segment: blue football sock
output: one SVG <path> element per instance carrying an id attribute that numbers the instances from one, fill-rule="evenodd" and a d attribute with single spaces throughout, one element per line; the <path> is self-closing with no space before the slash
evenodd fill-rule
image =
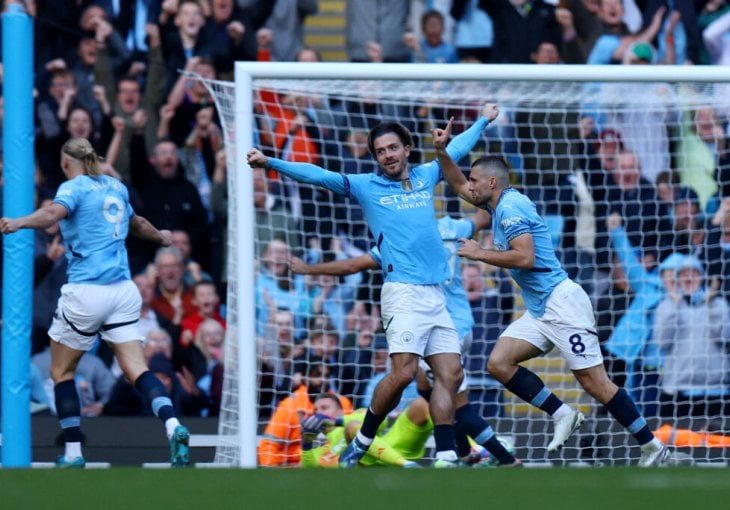
<path id="1" fill-rule="evenodd" d="M 71 379 L 59 383 L 54 386 L 55 402 L 59 422 L 63 432 L 64 441 L 68 443 L 79 443 L 82 439 L 80 428 L 80 401 L 76 387 L 75 381 Z"/>
<path id="2" fill-rule="evenodd" d="M 176 416 L 171 400 L 167 391 L 164 386 L 154 374 L 148 370 L 139 376 L 135 382 L 135 386 L 140 393 L 144 396 L 151 405 L 153 413 L 164 423 L 169 419 Z"/>
<path id="3" fill-rule="evenodd" d="M 606 407 L 619 423 L 627 429 L 637 440 L 640 445 L 650 442 L 654 437 L 645 419 L 641 414 L 633 401 L 623 388 L 619 388 L 617 392 L 607 404 Z"/>
<path id="4" fill-rule="evenodd" d="M 519 366 L 517 371 L 513 377 L 505 384 L 506 388 L 523 400 L 544 411 L 550 415 L 554 414 L 561 406 L 564 403 L 553 394 L 544 384 L 538 376 L 526 368 Z"/>

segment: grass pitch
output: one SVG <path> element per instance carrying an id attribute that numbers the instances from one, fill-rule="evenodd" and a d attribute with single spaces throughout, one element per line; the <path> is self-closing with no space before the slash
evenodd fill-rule
<path id="1" fill-rule="evenodd" d="M 453 510 L 481 508 L 531 509 L 648 510 L 730 509 L 730 469 L 675 468 L 642 470 L 635 468 L 540 469 L 404 470 L 381 468 L 346 470 L 302 470 L 164 469 L 114 468 L 82 471 L 43 469 L 22 470 L 0 469 L 0 508 L 5 510 L 24 509 L 164 510 L 287 509 L 345 510 L 426 509 Z"/>

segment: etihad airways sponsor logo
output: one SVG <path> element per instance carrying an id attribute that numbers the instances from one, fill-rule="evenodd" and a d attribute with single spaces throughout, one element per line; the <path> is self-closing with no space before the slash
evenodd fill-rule
<path id="1" fill-rule="evenodd" d="M 430 191 L 415 191 L 415 192 L 404 194 L 397 194 L 380 197 L 380 205 L 392 205 L 407 204 L 431 199 L 432 195 Z"/>

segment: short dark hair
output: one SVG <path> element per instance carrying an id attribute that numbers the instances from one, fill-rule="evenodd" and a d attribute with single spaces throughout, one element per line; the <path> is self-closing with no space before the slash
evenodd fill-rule
<path id="1" fill-rule="evenodd" d="M 444 25 L 445 21 L 443 14 L 437 10 L 431 9 L 423 13 L 421 17 L 421 26 L 422 30 L 424 29 L 426 24 L 430 18 L 436 18 Z"/>
<path id="2" fill-rule="evenodd" d="M 401 124 L 396 122 L 382 122 L 371 129 L 368 135 L 368 148 L 371 154 L 375 157 L 374 140 L 388 133 L 393 133 L 397 135 L 404 146 L 413 146 L 413 138 L 409 130 Z"/>
<path id="3" fill-rule="evenodd" d="M 477 167 L 483 168 L 494 173 L 502 185 L 509 185 L 509 174 L 510 172 L 508 164 L 502 156 L 492 155 L 486 155 L 480 157 L 472 163 L 471 168 L 473 169 Z"/>

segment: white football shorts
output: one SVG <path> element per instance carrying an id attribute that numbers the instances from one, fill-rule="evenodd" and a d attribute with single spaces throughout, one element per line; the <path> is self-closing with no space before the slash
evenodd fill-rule
<path id="1" fill-rule="evenodd" d="M 535 319 L 527 310 L 522 316 L 507 327 L 500 337 L 509 337 L 525 340 L 544 352 L 549 352 L 554 346 L 558 348 L 571 370 L 578 370 L 592 367 L 601 364 L 603 360 L 597 335 L 594 311 L 589 297 L 581 286 L 567 278 L 555 288 L 547 299 L 544 316 Z"/>
<path id="2" fill-rule="evenodd" d="M 139 324 L 141 305 L 141 297 L 137 287 L 132 280 L 124 280 L 113 284 L 102 285 L 71 283 L 65 284 L 62 288 L 54 318 L 48 333 L 51 339 L 76 350 L 89 351 L 94 345 L 98 333 L 104 340 L 114 343 L 121 343 L 142 339 Z"/>
<path id="3" fill-rule="evenodd" d="M 400 353 L 414 353 L 424 358 L 435 354 L 452 353 L 460 353 L 460 341 L 452 320 L 446 309 L 444 294 L 439 285 L 420 285 L 392 282 L 385 282 L 381 292 L 381 312 L 384 329 L 389 348 L 389 354 Z"/>

